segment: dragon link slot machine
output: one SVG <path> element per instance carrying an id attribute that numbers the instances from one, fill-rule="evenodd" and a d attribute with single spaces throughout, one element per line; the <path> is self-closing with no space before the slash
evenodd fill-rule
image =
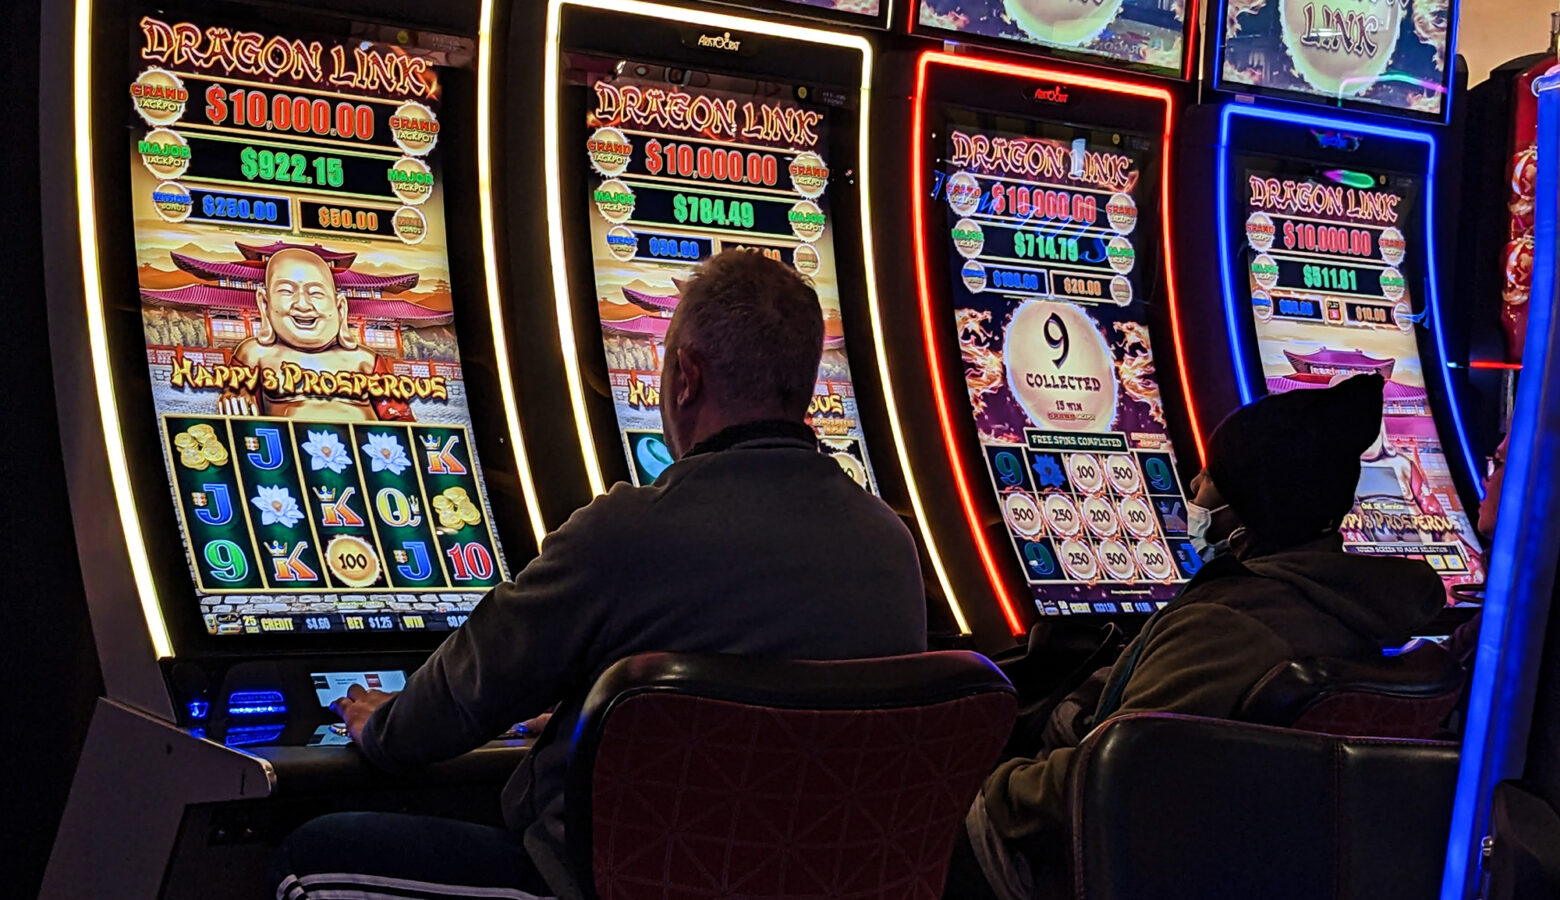
<path id="1" fill-rule="evenodd" d="M 56 204 L 47 223 L 50 319 L 73 512 L 106 690 L 96 709 L 43 891 L 47 897 L 226 895 L 224 880 L 258 885 L 275 841 L 309 815 L 348 804 L 482 816 L 524 751 L 521 741 L 498 742 L 408 782 L 370 774 L 327 706 L 353 683 L 393 692 L 487 591 L 535 556 L 539 538 L 513 403 L 500 321 L 484 285 L 475 170 L 476 4 L 402 5 L 405 21 L 366 21 L 303 8 L 220 3 L 150 7 L 85 1 L 51 6 L 43 36 L 60 71 L 44 79 L 59 151 L 44 167 Z"/>
<path id="2" fill-rule="evenodd" d="M 542 161 L 510 168 L 503 191 L 515 209 L 528 205 L 545 215 L 545 234 L 510 228 L 509 257 L 518 268 L 551 273 L 552 303 L 532 303 L 514 313 L 536 353 L 557 352 L 567 379 L 555 407 L 572 411 L 572 421 L 557 431 L 575 438 L 589 482 L 580 504 L 617 482 L 648 485 L 674 462 L 661 432 L 659 391 L 664 340 L 683 285 L 704 259 L 735 248 L 760 253 L 793 267 L 816 288 L 825 316 L 825 345 L 809 418 L 822 447 L 852 479 L 899 510 L 917 534 L 916 485 L 899 464 L 892 395 L 878 370 L 880 347 L 871 237 L 863 215 L 871 188 L 865 158 L 875 48 L 866 37 L 830 24 L 881 25 L 888 11 L 880 2 L 775 3 L 763 19 L 717 7 L 610 0 L 554 0 L 543 10 L 519 3 L 509 9 L 507 132 L 502 140 L 510 158 Z M 969 629 L 932 544 L 921 541 L 932 639 L 957 642 Z M 821 15 L 825 22 L 774 14 L 782 10 Z"/>
<path id="3" fill-rule="evenodd" d="M 1422 558 L 1442 574 L 1452 606 L 1467 605 L 1463 587 L 1485 580 L 1480 543 L 1468 514 L 1482 488 L 1460 405 L 1464 361 L 1450 358 L 1444 267 L 1436 246 L 1448 244 L 1437 217 L 1445 211 L 1440 162 L 1449 114 L 1455 6 L 1428 0 L 1339 5 L 1335 0 L 1293 0 L 1267 5 L 1230 2 L 1209 19 L 1223 26 L 1210 37 L 1210 93 L 1226 101 L 1199 106 L 1188 114 L 1180 207 L 1189 219 L 1177 256 L 1202 327 L 1189 335 L 1197 402 L 1214 417 L 1266 393 L 1319 388 L 1359 372 L 1378 372 L 1387 379 L 1382 433 L 1364 457 L 1356 505 L 1340 526 L 1349 552 Z M 1469 614 L 1449 611 L 1443 625 Z"/>
<path id="4" fill-rule="evenodd" d="M 909 428 L 910 454 L 923 471 L 951 474 L 927 483 L 925 497 L 964 592 L 986 602 L 966 604 L 988 647 L 1010 646 L 1048 616 L 1117 621 L 1130 629 L 1170 601 L 1201 564 L 1186 535 L 1185 484 L 1201 463 L 1197 422 L 1181 391 L 1175 284 L 1167 248 L 1172 220 L 1166 175 L 1196 9 L 1184 5 L 1133 0 L 1081 5 L 989 0 L 922 0 L 907 14 L 911 31 L 945 41 L 943 49 L 920 48 L 899 68 L 910 80 L 893 91 L 909 98 L 896 112 L 896 141 L 882 168 L 910 209 L 882 210 L 881 241 L 913 251 L 910 260 L 884 275 L 885 293 L 903 298 L 892 316 L 899 384 L 928 392 Z"/>

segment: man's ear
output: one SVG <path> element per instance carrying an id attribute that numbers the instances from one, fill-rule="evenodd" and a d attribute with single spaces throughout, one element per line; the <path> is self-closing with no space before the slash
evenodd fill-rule
<path id="1" fill-rule="evenodd" d="M 348 317 L 348 305 L 347 298 L 344 292 L 338 291 L 335 295 L 335 299 L 339 325 L 337 343 L 345 349 L 352 350 L 356 349 L 358 345 L 356 340 L 352 335 L 350 323 Z"/>
<path id="2" fill-rule="evenodd" d="M 256 287 L 255 296 L 259 317 L 256 327 L 255 337 L 258 343 L 265 346 L 274 344 L 276 336 L 269 320 L 268 301 L 264 287 Z"/>
<path id="3" fill-rule="evenodd" d="M 677 388 L 676 402 L 679 407 L 686 407 L 698 400 L 704 392 L 703 375 L 703 360 L 701 355 L 687 348 L 679 348 L 675 351 L 680 382 Z"/>

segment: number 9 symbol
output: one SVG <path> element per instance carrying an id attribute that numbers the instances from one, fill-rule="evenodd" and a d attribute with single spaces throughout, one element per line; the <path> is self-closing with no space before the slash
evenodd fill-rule
<path id="1" fill-rule="evenodd" d="M 1148 457 L 1144 463 L 1144 469 L 1154 489 L 1161 492 L 1171 489 L 1173 479 L 1168 467 L 1162 458 L 1155 457 Z"/>
<path id="2" fill-rule="evenodd" d="M 1015 454 L 1008 451 L 1003 451 L 996 454 L 994 458 L 994 464 L 1004 486 L 1017 486 L 1023 481 L 1023 466 Z"/>
<path id="3" fill-rule="evenodd" d="M 1053 575 L 1056 570 L 1055 561 L 1050 551 L 1044 544 L 1036 542 L 1027 542 L 1024 547 L 1023 553 L 1031 571 L 1038 577 L 1047 577 Z"/>

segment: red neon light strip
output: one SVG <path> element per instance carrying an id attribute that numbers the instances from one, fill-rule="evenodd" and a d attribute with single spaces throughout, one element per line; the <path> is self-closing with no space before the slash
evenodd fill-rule
<path id="1" fill-rule="evenodd" d="M 1520 371 L 1523 367 L 1521 363 L 1515 363 L 1485 360 L 1470 361 L 1468 366 L 1471 369 L 1504 370 L 1511 371 Z"/>
<path id="2" fill-rule="evenodd" d="M 1174 123 L 1174 102 L 1169 90 L 1107 78 L 928 50 L 919 57 L 911 134 L 911 189 L 916 271 L 924 337 L 938 414 L 955 484 L 970 529 L 989 580 L 1015 637 L 1023 633 L 1022 621 L 1007 590 L 975 504 L 968 477 L 955 440 L 952 409 L 949 400 L 936 337 L 939 331 L 933 319 L 925 219 L 926 191 L 924 139 L 927 76 L 931 64 L 1030 78 L 1039 78 L 1162 101 L 1166 109 L 1162 154 L 1161 198 L 1163 217 L 1162 237 L 1174 349 L 1200 464 L 1204 453 L 1202 429 L 1194 406 L 1182 343 L 1176 281 L 1171 251 L 1170 164 Z"/>

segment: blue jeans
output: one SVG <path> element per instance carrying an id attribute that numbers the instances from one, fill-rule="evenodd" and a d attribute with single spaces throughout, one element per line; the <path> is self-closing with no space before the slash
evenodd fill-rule
<path id="1" fill-rule="evenodd" d="M 334 813 L 307 822 L 286 838 L 273 861 L 270 883 L 278 900 L 303 900 L 322 897 L 338 900 L 423 900 L 463 897 L 503 900 L 531 900 L 553 896 L 516 835 L 503 829 L 432 817 L 390 813 Z"/>

